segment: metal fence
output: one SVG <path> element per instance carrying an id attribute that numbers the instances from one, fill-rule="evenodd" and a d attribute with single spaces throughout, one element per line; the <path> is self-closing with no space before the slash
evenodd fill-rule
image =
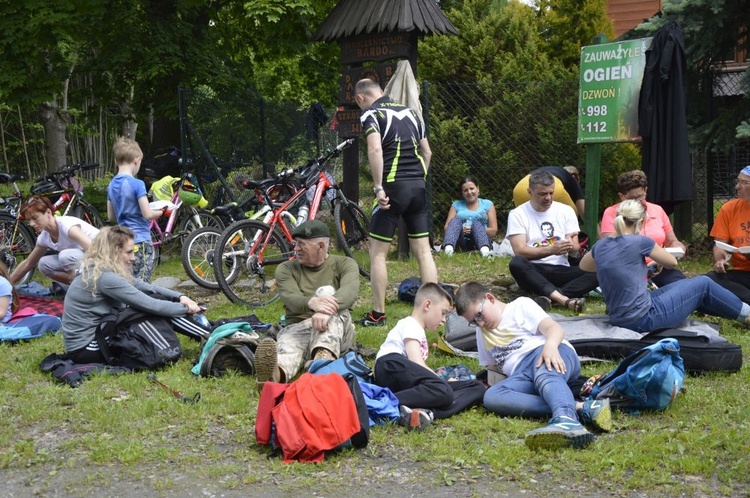
<path id="1" fill-rule="evenodd" d="M 437 241 L 441 239 L 445 220 L 452 201 L 459 198 L 458 183 L 467 173 L 477 177 L 482 196 L 491 199 L 497 207 L 500 235 L 504 232 L 508 211 L 513 208 L 512 191 L 516 183 L 531 170 L 542 165 L 575 165 L 581 172 L 585 182 L 585 147 L 576 144 L 578 80 L 512 83 L 422 83 L 423 110 L 433 153 L 433 161 L 429 177 L 433 233 Z M 244 177 L 261 178 L 283 167 L 297 166 L 339 142 L 332 119 L 336 110 L 287 102 L 269 102 L 252 94 L 231 96 L 191 90 L 183 92 L 184 104 L 183 116 L 196 133 L 187 137 L 187 157 L 208 182 L 208 196 L 221 196 L 211 162 L 218 165 L 236 197 L 243 195 L 237 180 Z M 723 201 L 733 195 L 731 181 L 742 167 L 750 163 L 750 144 L 740 143 L 708 150 L 698 149 L 691 150 L 695 202 L 680 215 L 686 217 L 677 236 L 697 243 L 708 236 L 713 215 Z M 620 172 L 641 168 L 640 145 L 631 142 L 602 145 L 600 200 L 597 212 L 618 201 L 615 184 Z M 372 200 L 365 144 L 360 142 L 360 206 L 368 206 Z M 342 181 L 340 158 L 333 168 L 337 181 Z M 215 161 L 207 161 L 207 152 Z"/>

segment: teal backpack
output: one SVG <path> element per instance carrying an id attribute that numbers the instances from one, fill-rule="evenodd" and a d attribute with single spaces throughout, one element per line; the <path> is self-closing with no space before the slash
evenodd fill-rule
<path id="1" fill-rule="evenodd" d="M 642 410 L 651 410 L 658 411 L 666 409 L 674 400 L 682 387 L 685 375 L 683 361 L 679 354 L 680 347 L 678 341 L 672 338 L 665 338 L 628 356 L 613 370 L 600 378 L 594 384 L 588 399 L 599 399 L 608 398 L 612 407 L 629 412 L 638 412 Z"/>

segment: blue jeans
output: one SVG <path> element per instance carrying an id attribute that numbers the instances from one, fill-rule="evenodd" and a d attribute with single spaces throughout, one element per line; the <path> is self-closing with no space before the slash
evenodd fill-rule
<path id="1" fill-rule="evenodd" d="M 734 294 L 705 276 L 680 280 L 651 292 L 652 305 L 646 314 L 634 322 L 626 324 L 614 323 L 621 326 L 640 332 L 649 332 L 660 329 L 677 327 L 692 313 L 697 310 L 703 313 L 735 320 L 742 321 L 750 314 L 750 306 L 744 303 Z"/>
<path id="2" fill-rule="evenodd" d="M 489 411 L 505 416 L 520 416 L 534 418 L 565 416 L 577 420 L 574 396 L 567 383 L 571 379 L 576 379 L 580 373 L 580 362 L 575 350 L 563 343 L 559 347 L 559 352 L 568 370 L 563 374 L 550 370 L 543 364 L 537 369 L 535 365 L 541 354 L 543 345 L 528 353 L 517 366 L 512 375 L 505 380 L 489 388 L 484 394 L 484 407 Z"/>

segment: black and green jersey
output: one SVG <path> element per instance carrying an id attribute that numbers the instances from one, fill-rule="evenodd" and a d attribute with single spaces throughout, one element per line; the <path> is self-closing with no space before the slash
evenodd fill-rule
<path id="1" fill-rule="evenodd" d="M 425 136 L 425 127 L 414 111 L 404 105 L 394 102 L 389 97 L 384 96 L 374 102 L 360 117 L 365 135 L 376 133 L 380 134 L 383 152 L 383 187 L 398 180 L 419 179 L 425 179 L 427 172 L 425 162 L 420 154 L 419 143 Z"/>

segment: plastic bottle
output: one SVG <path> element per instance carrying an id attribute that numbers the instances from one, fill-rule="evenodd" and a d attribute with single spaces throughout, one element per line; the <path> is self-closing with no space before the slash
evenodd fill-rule
<path id="1" fill-rule="evenodd" d="M 296 222 L 297 220 L 297 227 L 298 226 L 305 222 L 307 219 L 309 212 L 309 208 L 307 205 L 303 205 L 299 210 L 298 212 Z"/>

